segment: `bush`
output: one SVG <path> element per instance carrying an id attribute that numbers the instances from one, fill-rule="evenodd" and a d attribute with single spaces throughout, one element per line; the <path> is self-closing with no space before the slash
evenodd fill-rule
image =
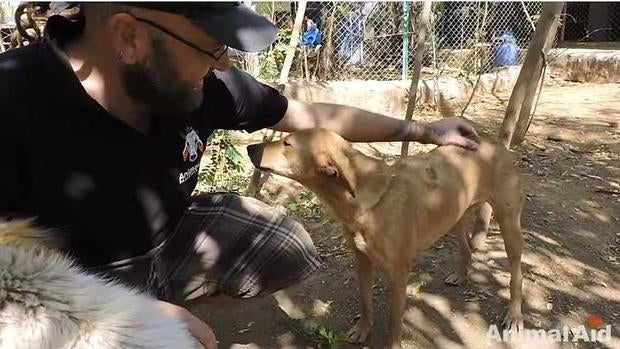
<path id="1" fill-rule="evenodd" d="M 278 36 L 275 42 L 271 46 L 260 58 L 260 70 L 259 77 L 267 81 L 274 81 L 278 79 L 283 65 L 287 50 L 289 46 L 288 40 L 290 40 L 291 30 L 289 27 L 278 31 Z"/>
<path id="2" fill-rule="evenodd" d="M 216 130 L 208 139 L 206 143 L 208 144 L 207 151 L 209 152 L 204 156 L 209 156 L 209 164 L 198 176 L 199 184 L 202 190 L 211 191 L 217 191 L 221 190 L 228 191 L 243 191 L 247 185 L 247 179 L 243 175 L 245 171 L 245 159 L 235 146 L 232 140 L 230 131 L 224 130 Z"/>

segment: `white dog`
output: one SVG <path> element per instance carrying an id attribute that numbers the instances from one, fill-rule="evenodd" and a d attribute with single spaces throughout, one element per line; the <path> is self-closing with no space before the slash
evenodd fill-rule
<path id="1" fill-rule="evenodd" d="M 155 300 L 119 284 L 100 279 L 81 270 L 69 259 L 49 248 L 49 235 L 45 231 L 34 229 L 25 221 L 0 222 L 0 348 L 5 349 L 39 348 L 44 349 L 73 348 L 193 348 L 200 347 L 197 341 L 192 337 L 183 323 L 162 313 L 156 306 Z"/>

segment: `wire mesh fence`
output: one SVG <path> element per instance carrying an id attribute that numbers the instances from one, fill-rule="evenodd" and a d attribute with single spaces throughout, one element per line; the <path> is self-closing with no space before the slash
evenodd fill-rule
<path id="1" fill-rule="evenodd" d="M 559 39 L 561 43 L 584 42 L 616 42 L 620 41 L 620 2 L 566 2 L 564 10 L 563 22 L 560 30 Z"/>
<path id="2" fill-rule="evenodd" d="M 9 24 L 1 24 L 0 22 L 0 53 L 1 53 L 10 49 L 12 45 L 11 42 L 11 36 L 13 32 L 14 28 L 14 26 Z"/>
<path id="3" fill-rule="evenodd" d="M 14 3 L 0 1 L 0 53 L 5 51 L 11 48 L 11 35 L 15 27 L 13 19 L 13 14 L 16 7 Z"/>
<path id="4" fill-rule="evenodd" d="M 293 79 L 324 80 L 388 80 L 411 79 L 422 2 L 400 1 L 321 1 L 307 3 L 301 39 L 290 74 Z M 502 66 L 516 65 L 521 63 L 533 34 L 534 27 L 542 8 L 542 2 L 521 1 L 505 2 L 488 1 L 484 2 L 459 1 L 455 2 L 433 2 L 430 26 L 426 40 L 422 74 L 435 76 L 480 74 Z M 559 44 L 581 41 L 588 42 L 620 42 L 620 2 L 567 2 L 557 38 Z M 258 55 L 232 52 L 233 60 L 243 68 L 266 80 L 276 80 L 280 73 L 289 42 L 297 7 L 296 1 L 255 2 L 256 10 L 272 20 L 279 28 L 278 40 L 269 48 Z M 17 2 L 0 1 L 0 51 L 11 48 L 10 35 L 14 30 L 13 15 Z"/>
<path id="5" fill-rule="evenodd" d="M 306 10 L 301 43 L 291 73 L 292 78 L 314 78 L 322 80 L 343 79 L 384 80 L 407 79 L 411 77 L 417 37 L 417 29 L 423 3 L 419 2 L 361 2 L 309 2 Z M 486 72 L 495 67 L 520 64 L 533 33 L 535 23 L 543 4 L 539 2 L 433 2 L 431 24 L 426 41 L 424 68 L 425 73 L 465 74 Z M 294 3 L 283 3 L 270 8 L 269 3 L 263 3 L 258 10 L 272 19 L 283 32 L 291 32 L 295 11 Z"/>

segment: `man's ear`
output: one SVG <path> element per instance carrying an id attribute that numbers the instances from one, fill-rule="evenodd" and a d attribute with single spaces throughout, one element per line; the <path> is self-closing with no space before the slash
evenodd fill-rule
<path id="1" fill-rule="evenodd" d="M 115 51 L 116 58 L 126 64 L 133 64 L 142 60 L 150 48 L 150 44 L 151 40 L 148 32 L 144 26 L 140 26 L 138 21 L 128 14 L 122 13 L 118 13 L 109 18 L 108 26 L 112 40 L 112 44 Z"/>
<path id="2" fill-rule="evenodd" d="M 324 164 L 320 166 L 319 171 L 324 175 L 334 178 L 350 193 L 352 197 L 356 197 L 356 176 L 350 165 L 349 159 L 342 152 L 337 154 L 333 154 L 328 158 Z"/>

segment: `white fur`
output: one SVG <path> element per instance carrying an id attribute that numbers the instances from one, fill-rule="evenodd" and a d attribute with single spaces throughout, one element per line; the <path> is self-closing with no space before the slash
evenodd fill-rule
<path id="1" fill-rule="evenodd" d="M 23 349 L 30 348 L 45 349 L 74 348 L 196 348 L 196 342 L 180 321 L 164 315 L 155 307 L 155 301 L 147 296 L 118 284 L 103 280 L 83 272 L 68 259 L 54 253 L 40 249 L 25 249 L 0 244 L 0 349 Z"/>

